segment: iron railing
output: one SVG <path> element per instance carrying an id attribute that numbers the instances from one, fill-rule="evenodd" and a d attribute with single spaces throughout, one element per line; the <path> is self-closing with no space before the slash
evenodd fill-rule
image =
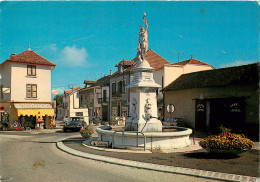
<path id="1" fill-rule="evenodd" d="M 136 133 L 136 145 L 133 147 L 141 147 L 143 146 L 139 146 L 138 141 L 138 134 L 141 133 L 143 135 L 144 139 L 144 144 L 143 148 L 144 146 L 144 152 L 146 149 L 146 137 L 143 132 L 136 131 L 132 131 L 118 130 L 119 131 L 114 131 L 114 133 L 112 135 L 112 148 L 114 148 L 115 144 L 114 137 L 115 133 L 117 133 L 121 132 L 122 134 L 122 139 L 124 142 L 125 132 L 128 133 Z M 130 146 L 132 145 L 123 144 L 121 144 L 119 145 L 116 146 Z"/>

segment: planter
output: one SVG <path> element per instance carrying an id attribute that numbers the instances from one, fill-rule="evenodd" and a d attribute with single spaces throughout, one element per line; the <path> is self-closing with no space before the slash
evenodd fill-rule
<path id="1" fill-rule="evenodd" d="M 87 138 L 91 138 L 89 137 L 93 136 L 85 133 L 81 133 L 82 137 Z"/>
<path id="2" fill-rule="evenodd" d="M 206 150 L 211 153 L 218 154 L 228 154 L 237 155 L 248 151 L 251 149 L 247 149 L 241 150 L 243 149 L 239 150 L 232 150 L 218 149 L 204 148 Z"/>

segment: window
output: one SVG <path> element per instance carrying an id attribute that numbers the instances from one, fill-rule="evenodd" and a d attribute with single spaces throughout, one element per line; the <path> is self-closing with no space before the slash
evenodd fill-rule
<path id="1" fill-rule="evenodd" d="M 126 93 L 126 80 L 125 78 L 122 84 L 122 93 Z"/>
<path id="2" fill-rule="evenodd" d="M 29 98 L 37 98 L 37 85 L 35 84 L 27 84 L 26 87 L 26 97 Z"/>
<path id="3" fill-rule="evenodd" d="M 103 90 L 103 102 L 106 103 L 107 101 L 107 90 Z"/>
<path id="4" fill-rule="evenodd" d="M 112 96 L 115 96 L 116 94 L 116 83 L 114 81 L 112 84 Z"/>
<path id="5" fill-rule="evenodd" d="M 122 94 L 123 84 L 123 82 L 121 81 L 116 82 L 118 83 L 118 91 L 117 89 L 118 93 L 118 94 Z"/>
<path id="6" fill-rule="evenodd" d="M 121 103 L 119 101 L 117 104 L 117 116 L 121 116 Z"/>
<path id="7" fill-rule="evenodd" d="M 27 75 L 30 76 L 36 76 L 36 66 L 34 65 L 27 65 Z"/>

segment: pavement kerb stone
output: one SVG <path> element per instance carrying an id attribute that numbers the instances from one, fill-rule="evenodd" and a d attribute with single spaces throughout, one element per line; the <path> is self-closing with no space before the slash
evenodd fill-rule
<path id="1" fill-rule="evenodd" d="M 62 131 L 62 129 L 58 128 L 56 129 L 48 129 L 36 130 L 32 130 L 18 131 L 0 131 L 0 133 L 11 133 L 9 134 L 13 133 L 17 133 L 15 134 L 20 133 L 26 133 L 33 134 L 48 133 L 55 133 L 57 131 Z"/>
<path id="2" fill-rule="evenodd" d="M 260 182 L 260 178 L 253 177 L 249 176 L 244 176 L 240 175 L 223 173 L 210 171 L 193 169 L 178 167 L 162 165 L 148 163 L 128 160 L 109 157 L 97 155 L 79 151 L 66 146 L 63 144 L 62 140 L 56 143 L 57 148 L 65 152 L 76 156 L 108 163 L 138 168 L 152 170 L 163 172 L 194 176 L 199 177 L 218 180 L 229 181 L 233 181 L 254 182 Z"/>

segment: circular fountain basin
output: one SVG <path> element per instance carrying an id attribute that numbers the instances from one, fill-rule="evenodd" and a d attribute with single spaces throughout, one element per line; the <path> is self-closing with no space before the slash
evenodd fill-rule
<path id="1" fill-rule="evenodd" d="M 162 150 L 175 149 L 189 146 L 191 143 L 189 137 L 192 132 L 192 130 L 188 128 L 178 127 L 173 127 L 175 126 L 171 127 L 171 128 L 175 130 L 171 132 L 143 132 L 144 136 L 141 133 L 138 133 L 138 140 L 137 138 L 137 134 L 132 132 L 124 131 L 105 130 L 106 129 L 97 128 L 96 131 L 98 134 L 98 140 L 101 141 L 107 141 L 111 144 L 113 139 L 114 141 L 113 145 L 116 147 L 119 146 L 127 146 L 131 147 L 133 146 L 144 147 L 144 142 L 146 146 L 146 149 L 151 150 L 157 149 Z M 144 139 L 144 138 L 145 135 L 146 139 L 146 143 Z M 111 138 L 114 137 L 114 139 Z"/>

